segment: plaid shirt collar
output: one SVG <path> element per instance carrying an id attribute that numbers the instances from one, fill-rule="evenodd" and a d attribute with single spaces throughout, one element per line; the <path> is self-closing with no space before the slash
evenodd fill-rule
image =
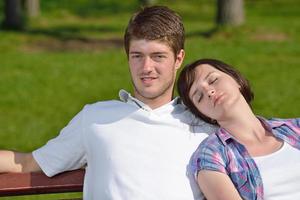
<path id="1" fill-rule="evenodd" d="M 263 125 L 267 131 L 273 132 L 272 130 L 285 124 L 287 123 L 284 121 L 269 121 L 264 118 L 265 117 L 258 116 L 257 117 Z M 218 129 L 216 133 L 218 137 L 221 141 L 224 144 L 222 145 L 227 145 L 227 143 L 233 140 L 237 141 L 236 140 L 227 130 L 221 127 L 221 128 Z"/>

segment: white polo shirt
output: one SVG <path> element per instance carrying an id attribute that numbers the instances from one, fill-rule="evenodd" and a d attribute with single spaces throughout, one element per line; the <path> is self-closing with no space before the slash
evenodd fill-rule
<path id="1" fill-rule="evenodd" d="M 197 119 L 180 103 L 178 98 L 165 105 L 153 110 L 121 89 L 120 94 L 121 101 L 105 101 L 85 106 L 82 111 L 78 113 L 56 138 L 50 140 L 47 144 L 33 152 L 32 154 L 46 175 L 52 176 L 61 172 L 76 169 L 86 165 L 86 170 L 83 195 L 85 200 L 181 200 L 202 199 L 192 174 L 190 179 L 187 170 L 190 157 L 199 144 L 207 135 L 215 130 L 213 126 L 207 124 Z"/>

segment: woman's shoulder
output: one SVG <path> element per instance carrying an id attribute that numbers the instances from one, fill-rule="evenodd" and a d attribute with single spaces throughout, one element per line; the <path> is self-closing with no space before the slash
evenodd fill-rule
<path id="1" fill-rule="evenodd" d="M 221 141 L 216 133 L 209 135 L 206 139 L 201 142 L 197 149 L 194 153 L 192 159 L 193 167 L 194 165 L 197 170 L 202 170 L 204 169 L 225 172 L 226 160 L 227 157 L 226 148 Z"/>
<path id="2" fill-rule="evenodd" d="M 300 118 L 280 118 L 272 117 L 274 118 L 267 119 L 266 122 L 270 125 L 271 125 L 272 128 L 276 128 L 280 127 L 284 125 L 289 127 L 292 128 L 300 128 Z"/>
<path id="3" fill-rule="evenodd" d="M 206 139 L 201 142 L 197 150 L 200 156 L 201 154 L 207 156 L 208 154 L 211 155 L 215 156 L 218 154 L 224 154 L 225 152 L 225 148 L 226 148 L 221 140 L 218 135 L 216 130 L 216 132 L 214 133 L 209 135 Z"/>
<path id="4" fill-rule="evenodd" d="M 204 146 L 212 144 L 217 144 L 221 143 L 221 141 L 218 136 L 217 133 L 218 130 L 208 136 L 206 139 L 201 142 L 200 146 Z"/>

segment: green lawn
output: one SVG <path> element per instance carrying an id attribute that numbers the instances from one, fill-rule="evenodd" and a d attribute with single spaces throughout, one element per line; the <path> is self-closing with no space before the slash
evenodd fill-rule
<path id="1" fill-rule="evenodd" d="M 28 20 L 26 31 L 19 32 L 0 31 L 0 149 L 11 149 L 21 151 L 30 151 L 42 145 L 51 138 L 57 135 L 59 131 L 85 104 L 108 99 L 116 98 L 120 87 L 131 91 L 131 86 L 126 57 L 122 45 L 123 32 L 130 15 L 139 7 L 137 1 L 97 0 L 90 1 L 76 0 L 52 0 L 50 1 L 41 1 L 42 11 L 39 18 Z M 255 100 L 253 106 L 256 113 L 268 117 L 299 117 L 300 105 L 300 91 L 298 87 L 300 83 L 300 2 L 296 0 L 246 0 L 246 24 L 237 28 L 226 28 L 215 30 L 214 18 L 215 12 L 214 1 L 208 0 L 160 0 L 158 4 L 169 5 L 182 15 L 185 25 L 187 37 L 186 42 L 186 55 L 185 64 L 201 57 L 218 58 L 236 66 L 250 81 L 255 93 Z M 58 199 L 57 195 L 42 196 L 3 198 L 4 199 Z M 3 1 L 0 1 L 0 7 L 3 8 Z M 59 198 L 65 198 L 59 194 Z"/>

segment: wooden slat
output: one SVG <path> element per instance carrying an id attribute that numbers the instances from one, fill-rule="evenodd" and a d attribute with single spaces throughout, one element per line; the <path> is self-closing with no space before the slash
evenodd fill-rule
<path id="1" fill-rule="evenodd" d="M 62 173 L 51 178 L 48 177 L 41 172 L 25 173 L 4 173 L 0 174 L 0 196 L 14 196 L 19 195 L 42 194 L 54 193 L 75 192 L 80 192 L 83 190 L 84 170 L 80 169 L 81 170 L 76 170 Z"/>

